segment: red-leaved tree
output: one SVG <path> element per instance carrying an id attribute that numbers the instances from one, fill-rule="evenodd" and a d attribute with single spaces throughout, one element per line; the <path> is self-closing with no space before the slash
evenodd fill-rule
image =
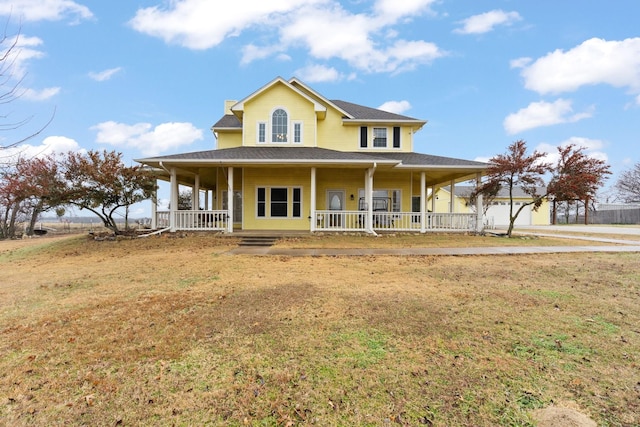
<path id="1" fill-rule="evenodd" d="M 44 156 L 29 159 L 19 158 L 13 167 L 6 167 L 1 174 L 0 189 L 3 218 L 0 232 L 2 237 L 9 238 L 15 237 L 17 221 L 27 220 L 29 224 L 25 230 L 28 235 L 32 234 L 36 221 L 41 213 L 63 203 L 62 196 L 63 185 L 58 169 L 58 164 L 53 156 Z"/>
<path id="2" fill-rule="evenodd" d="M 553 196 L 552 223 L 556 224 L 556 207 L 558 202 L 569 202 L 580 201 L 585 203 L 585 224 L 588 224 L 588 211 L 589 201 L 595 199 L 597 191 L 604 183 L 610 173 L 610 167 L 604 160 L 593 158 L 584 153 L 586 147 L 579 147 L 574 144 L 558 147 L 559 160 L 553 169 L 552 177 L 547 188 L 548 195 Z"/>
<path id="3" fill-rule="evenodd" d="M 533 206 L 534 211 L 538 209 L 545 198 L 553 197 L 555 201 L 587 201 L 594 198 L 598 189 L 610 173 L 609 166 L 603 160 L 592 158 L 585 154 L 585 148 L 571 144 L 564 146 L 558 147 L 559 161 L 554 165 L 545 161 L 547 153 L 535 151 L 531 154 L 527 154 L 526 141 L 520 140 L 509 145 L 505 154 L 498 155 L 490 159 L 485 181 L 476 188 L 475 193 L 493 195 L 501 189 L 507 189 L 510 202 L 509 225 L 506 236 L 511 237 L 516 219 L 526 206 Z M 514 210 L 513 192 L 517 188 L 528 195 L 530 200 L 522 203 L 518 209 Z M 550 177 L 549 184 L 545 182 Z"/>
<path id="4" fill-rule="evenodd" d="M 145 169 L 141 166 L 126 166 L 122 161 L 122 154 L 110 151 L 90 151 L 86 153 L 69 152 L 62 161 L 63 175 L 66 182 L 65 199 L 67 203 L 92 212 L 101 219 L 105 227 L 117 234 L 121 233 L 116 220 L 119 209 L 124 208 L 126 214 L 129 206 L 150 198 L 153 194 L 156 187 L 155 178 Z"/>
<path id="5" fill-rule="evenodd" d="M 509 224 L 506 236 L 511 237 L 516 219 L 525 207 L 532 205 L 534 210 L 539 208 L 547 194 L 545 186 L 544 176 L 551 171 L 551 165 L 543 160 L 547 153 L 535 151 L 531 154 L 527 154 L 526 141 L 518 140 L 509 145 L 506 153 L 495 156 L 490 159 L 486 174 L 486 180 L 476 188 L 475 193 L 492 194 L 503 188 L 508 191 L 510 201 L 509 216 Z M 513 195 L 516 188 L 520 189 L 532 199 L 523 203 L 514 211 Z"/>

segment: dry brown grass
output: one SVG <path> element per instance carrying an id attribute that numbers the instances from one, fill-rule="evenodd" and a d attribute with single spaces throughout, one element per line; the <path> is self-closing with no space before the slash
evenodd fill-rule
<path id="1" fill-rule="evenodd" d="M 638 426 L 640 422 L 640 254 L 581 254 L 456 257 L 259 257 L 226 255 L 236 240 L 203 235 L 172 239 L 165 237 L 101 243 L 80 238 L 0 243 L 0 422 L 9 425 L 307 425 L 532 425 L 531 411 L 552 403 L 577 407 L 603 426 Z M 472 244 L 472 236 L 455 236 L 448 240 Z"/>
<path id="2" fill-rule="evenodd" d="M 490 234 L 482 235 L 462 233 L 428 233 L 423 235 L 414 233 L 383 233 L 375 236 L 359 233 L 349 233 L 327 234 L 318 233 L 313 235 L 290 236 L 278 242 L 276 246 L 284 248 L 408 248 L 432 247 L 437 248 L 482 247 L 500 246 L 504 247 L 523 246 L 566 246 L 577 245 L 574 240 L 558 237 L 540 237 L 529 234 L 514 234 L 512 238 Z M 591 242 L 592 245 L 601 245 L 606 243 Z"/>

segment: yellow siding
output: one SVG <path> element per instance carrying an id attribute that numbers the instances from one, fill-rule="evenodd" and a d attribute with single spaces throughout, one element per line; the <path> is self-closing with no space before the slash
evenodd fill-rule
<path id="1" fill-rule="evenodd" d="M 246 102 L 244 106 L 243 126 L 244 146 L 264 145 L 257 143 L 257 122 L 266 122 L 268 130 L 273 111 L 278 108 L 282 108 L 288 113 L 289 121 L 289 141 L 285 144 L 274 144 L 281 146 L 305 146 L 310 147 L 315 146 L 315 131 L 316 115 L 313 104 L 309 100 L 282 84 L 275 84 L 270 89 Z M 296 120 L 303 123 L 302 144 L 293 143 L 293 124 Z M 271 134 L 267 131 L 267 145 L 270 141 Z"/>
<path id="2" fill-rule="evenodd" d="M 301 168 L 288 169 L 284 175 L 281 169 L 273 168 L 247 168 L 244 173 L 243 198 L 243 228 L 247 230 L 263 229 L 268 230 L 310 230 L 310 225 L 309 221 L 310 211 L 310 170 Z M 300 218 L 257 218 L 257 187 L 296 187 L 302 189 L 302 209 Z M 289 204 L 291 207 L 291 192 L 289 192 Z"/>
<path id="3" fill-rule="evenodd" d="M 242 145 L 242 132 L 218 132 L 217 149 L 222 149 L 238 147 Z"/>
<path id="4" fill-rule="evenodd" d="M 439 187 L 436 191 L 436 207 L 435 212 L 439 213 L 443 213 L 450 212 L 450 201 L 451 193 L 445 189 Z M 455 196 L 454 199 L 454 213 L 468 213 L 472 212 L 471 207 L 467 205 L 466 199 L 459 197 Z M 431 210 L 432 205 L 431 198 L 429 198 L 427 209 Z"/>
<path id="5" fill-rule="evenodd" d="M 318 169 L 316 176 L 317 186 L 316 193 L 317 199 L 316 208 L 319 210 L 327 210 L 327 191 L 332 190 L 345 190 L 345 210 L 358 210 L 358 190 L 364 188 L 365 180 L 365 170 L 357 169 Z M 349 197 L 353 194 L 354 200 Z"/>
<path id="6" fill-rule="evenodd" d="M 359 144 L 359 126 L 344 126 L 342 120 L 342 115 L 337 111 L 332 108 L 328 108 L 326 118 L 318 123 L 318 147 L 339 151 L 354 151 L 358 150 Z"/>
<path id="7" fill-rule="evenodd" d="M 548 200 L 544 199 L 541 205 L 537 211 L 532 211 L 532 225 L 550 225 L 550 204 Z"/>
<path id="8" fill-rule="evenodd" d="M 339 151 L 398 152 L 413 152 L 413 128 L 409 126 L 401 126 L 401 148 L 392 148 L 393 125 L 382 124 L 374 126 L 368 126 L 369 143 L 367 148 L 360 148 L 360 124 L 343 124 L 343 114 L 327 104 L 326 118 L 318 119 L 312 102 L 306 98 L 280 82 L 275 84 L 244 103 L 242 134 L 231 132 L 222 131 L 218 133 L 218 149 L 237 147 L 243 145 L 247 146 L 266 145 L 319 147 Z M 276 108 L 282 108 L 286 110 L 289 116 L 289 141 L 285 143 L 279 143 L 271 144 L 270 125 L 271 115 Z M 373 127 L 386 127 L 388 136 L 388 148 L 372 148 Z M 267 124 L 267 143 L 257 143 L 258 122 L 263 122 Z M 302 143 L 293 143 L 293 122 L 302 122 Z M 322 103 L 316 96 L 298 87 L 310 98 Z"/>
<path id="9" fill-rule="evenodd" d="M 401 148 L 392 148 L 393 127 L 382 124 L 378 126 L 368 126 L 368 148 L 360 148 L 360 125 L 352 124 L 344 125 L 342 115 L 336 110 L 329 108 L 326 119 L 318 123 L 318 143 L 320 147 L 340 151 L 388 152 L 390 151 L 399 152 L 411 152 L 413 148 L 412 137 L 412 128 L 408 126 L 401 127 Z M 387 128 L 388 144 L 388 148 L 373 148 L 372 143 L 373 127 L 383 127 Z"/>

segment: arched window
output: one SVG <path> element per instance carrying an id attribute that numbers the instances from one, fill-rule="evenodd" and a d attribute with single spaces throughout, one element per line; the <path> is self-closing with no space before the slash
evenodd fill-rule
<path id="1" fill-rule="evenodd" d="M 288 141 L 288 116 L 286 111 L 282 109 L 276 109 L 272 115 L 272 142 L 283 143 Z"/>

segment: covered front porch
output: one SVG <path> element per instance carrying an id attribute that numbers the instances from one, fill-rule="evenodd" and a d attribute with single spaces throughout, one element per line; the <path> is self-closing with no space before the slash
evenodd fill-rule
<path id="1" fill-rule="evenodd" d="M 478 227 L 479 222 L 476 213 L 437 213 L 427 212 L 423 213 L 407 212 L 373 212 L 369 222 L 366 213 L 362 211 L 330 210 L 319 210 L 311 213 L 310 223 L 316 225 L 308 227 L 310 232 L 385 232 L 412 232 L 481 231 Z M 231 216 L 229 210 L 177 210 L 173 211 L 156 211 L 156 225 L 151 227 L 170 231 L 200 231 L 235 232 L 229 219 Z"/>
<path id="2" fill-rule="evenodd" d="M 312 167 L 292 170 L 285 178 L 272 178 L 273 182 L 265 188 L 283 189 L 291 200 L 285 200 L 283 218 L 276 217 L 276 202 L 258 194 L 263 191 L 251 177 L 274 173 L 273 168 L 217 167 L 215 172 L 187 174 L 177 168 L 167 168 L 171 192 L 169 210 L 157 210 L 156 204 L 152 206 L 152 228 L 164 231 L 210 231 L 233 233 L 238 231 L 291 230 L 314 232 L 358 232 L 374 234 L 381 232 L 478 232 L 482 230 L 482 200 L 479 198 L 475 212 L 455 212 L 456 203 L 452 191 L 447 211 L 439 211 L 435 195 L 440 186 L 455 186 L 456 182 L 467 181 L 472 177 L 479 180 L 481 173 L 470 174 L 459 171 L 443 180 L 442 174 L 425 171 L 408 171 L 390 180 L 389 170 L 380 169 L 377 164 L 364 169 L 352 168 L 345 170 Z M 199 209 L 179 209 L 178 198 L 180 186 L 190 187 L 193 205 Z M 359 186 L 352 178 L 360 175 Z M 289 184 L 285 187 L 283 181 L 296 182 L 293 186 Z M 265 210 L 274 217 L 265 219 Z M 374 181 L 377 167 L 380 179 Z M 389 199 L 387 204 L 378 202 Z M 381 194 L 391 196 L 382 198 Z"/>
<path id="3" fill-rule="evenodd" d="M 138 160 L 153 169 L 158 180 L 170 183 L 168 209 L 158 210 L 157 201 L 152 204 L 152 228 L 162 231 L 213 231 L 231 233 L 243 231 L 363 232 L 373 234 L 385 232 L 482 231 L 482 199 L 478 198 L 475 209 L 460 205 L 453 192 L 437 201 L 439 189 L 474 180 L 479 181 L 486 167 L 485 163 L 414 153 L 392 152 L 348 152 L 306 147 L 239 147 Z M 187 208 L 179 200 L 180 188 L 189 188 L 191 201 Z"/>

